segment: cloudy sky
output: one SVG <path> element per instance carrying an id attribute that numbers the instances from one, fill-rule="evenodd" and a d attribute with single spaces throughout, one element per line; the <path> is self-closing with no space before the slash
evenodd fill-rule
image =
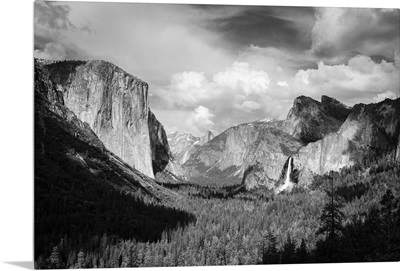
<path id="1" fill-rule="evenodd" d="M 36 2 L 34 8 L 34 56 L 49 59 L 106 59 L 150 84 L 150 107 L 169 132 L 175 130 L 199 135 L 209 129 L 220 132 L 234 125 L 266 118 L 284 119 L 296 96 L 305 95 L 319 100 L 322 94 L 332 96 L 350 105 L 361 102 L 368 103 L 398 97 L 400 90 L 400 9 L 329 8 L 196 5 L 143 4 L 78 2 Z"/>

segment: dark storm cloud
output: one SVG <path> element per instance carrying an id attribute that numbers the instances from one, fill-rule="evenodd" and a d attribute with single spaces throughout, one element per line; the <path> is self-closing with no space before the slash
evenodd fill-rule
<path id="1" fill-rule="evenodd" d="M 398 10 L 384 9 L 344 8 L 315 8 L 316 22 L 312 31 L 312 37 L 313 41 L 311 53 L 316 57 L 329 62 L 331 60 L 337 63 L 343 62 L 357 54 L 362 54 L 372 56 L 376 59 L 388 59 L 393 62 L 394 52 L 399 49 L 400 43 L 399 37 L 400 11 Z"/>
<path id="2" fill-rule="evenodd" d="M 70 6 L 60 4 L 56 2 L 46 2 L 35 2 L 34 7 L 34 53 L 35 57 L 54 59 L 83 59 L 87 58 L 87 54 L 76 45 L 72 43 L 65 38 L 65 34 L 69 32 L 74 32 L 78 31 L 90 33 L 90 28 L 86 25 L 78 27 L 71 22 L 69 18 L 70 12 Z"/>
<path id="3" fill-rule="evenodd" d="M 34 50 L 44 50 L 46 45 L 46 44 L 57 41 L 55 40 L 57 39 L 53 39 L 55 38 L 50 36 L 44 35 L 35 34 L 34 39 Z"/>
<path id="4" fill-rule="evenodd" d="M 287 7 L 246 6 L 236 6 L 237 12 L 229 16 L 212 19 L 208 21 L 206 27 L 221 34 L 234 49 L 242 49 L 252 44 L 256 46 L 265 47 L 279 47 L 290 48 L 298 50 L 305 50 L 311 47 L 311 36 L 310 34 L 313 24 L 314 17 L 312 8 L 302 7 L 291 8 Z M 224 6 L 206 6 L 198 8 L 213 11 L 224 8 Z"/>
<path id="5" fill-rule="evenodd" d="M 231 126 L 263 118 L 285 118 L 294 98 L 300 95 L 305 95 L 319 99 L 322 94 L 333 96 L 350 105 L 359 102 L 379 101 L 387 97 L 394 97 L 399 88 L 399 60 L 393 63 L 393 58 L 399 59 L 399 27 L 399 11 L 390 10 L 253 6 L 213 5 L 128 4 L 110 3 L 68 2 L 41 3 L 35 3 L 35 56 L 53 59 L 78 58 L 104 59 L 112 62 L 132 74 L 149 83 L 149 101 L 153 111 L 166 128 L 200 135 L 206 129 L 213 129 L 220 132 Z"/>
<path id="6" fill-rule="evenodd" d="M 75 27 L 70 21 L 68 17 L 70 9 L 67 5 L 54 5 L 53 2 L 46 2 L 35 2 L 35 26 L 40 25 L 40 26 L 50 28 L 48 29 L 65 30 L 75 28 Z"/>

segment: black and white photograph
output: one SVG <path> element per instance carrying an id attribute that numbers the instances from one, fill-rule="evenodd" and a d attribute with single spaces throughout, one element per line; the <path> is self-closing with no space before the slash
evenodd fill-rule
<path id="1" fill-rule="evenodd" d="M 292 270 L 298 265 L 400 261 L 400 9 L 387 7 L 283 6 L 267 4 L 154 3 L 91 1 L 32 1 L 33 19 L 32 87 L 33 171 L 33 269 L 52 269 L 219 266 L 285 265 Z"/>

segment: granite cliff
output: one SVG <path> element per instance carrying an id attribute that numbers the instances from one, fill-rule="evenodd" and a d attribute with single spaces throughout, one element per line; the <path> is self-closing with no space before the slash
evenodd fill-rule
<path id="1" fill-rule="evenodd" d="M 278 128 L 283 125 L 281 121 L 259 121 L 251 123 L 243 124 L 230 128 L 217 136 L 202 146 L 198 146 L 183 166 L 189 179 L 199 182 L 226 184 L 234 184 L 243 183 L 249 188 L 253 188 L 261 184 L 271 188 L 275 187 L 276 180 L 281 179 L 282 169 L 289 155 L 295 154 L 302 145 L 298 140 L 283 132 Z"/>
<path id="2" fill-rule="evenodd" d="M 270 120 L 263 120 L 232 127 L 215 137 L 210 131 L 201 137 L 176 132 L 167 136 L 162 125 L 148 107 L 148 84 L 110 63 L 103 61 L 63 61 L 42 63 L 39 68 L 46 79 L 35 81 L 35 89 L 41 89 L 41 95 L 51 102 L 47 107 L 54 113 L 69 121 L 74 120 L 75 126 L 82 127 L 81 136 L 92 138 L 101 149 L 108 149 L 132 167 L 149 177 L 177 181 L 188 180 L 205 183 L 232 184 L 242 183 L 249 189 L 262 185 L 275 190 L 286 180 L 307 186 L 311 182 L 314 175 L 321 175 L 332 170 L 337 171 L 344 167 L 353 165 L 368 155 L 379 155 L 390 152 L 395 153 L 395 159 L 400 160 L 400 122 L 400 99 L 394 100 L 387 99 L 377 104 L 358 104 L 351 108 L 328 96 L 322 96 L 320 102 L 303 95 L 295 99 L 286 119 L 282 121 Z"/>
<path id="3" fill-rule="evenodd" d="M 322 138 L 331 133 L 338 131 L 340 127 L 350 113 L 351 109 L 333 98 L 326 96 L 321 96 L 321 102 L 315 100 L 309 97 L 301 96 L 294 100 L 293 106 L 288 113 L 285 123 L 285 132 L 297 138 L 306 144 L 310 142 L 314 142 Z"/>
<path id="4" fill-rule="evenodd" d="M 49 72 L 49 76 L 56 85 L 58 92 L 62 94 L 65 106 L 69 108 L 82 121 L 88 123 L 90 127 L 109 150 L 110 150 L 131 166 L 148 176 L 153 178 L 155 173 L 163 170 L 169 161 L 169 148 L 164 129 L 149 108 L 148 101 L 148 84 L 141 80 L 127 73 L 118 67 L 107 61 L 64 61 L 48 63 L 44 66 Z"/>
<path id="5" fill-rule="evenodd" d="M 199 137 L 194 136 L 189 133 L 180 133 L 176 131 L 175 132 L 169 133 L 167 137 L 171 151 L 174 161 L 181 165 L 185 163 L 189 159 L 190 155 L 194 152 L 196 146 L 201 146 L 205 144 L 213 138 L 215 137 L 212 131 L 207 131 L 203 136 Z"/>
<path id="6" fill-rule="evenodd" d="M 314 175 L 322 175 L 332 170 L 337 171 L 344 167 L 353 165 L 368 155 L 379 155 L 390 152 L 396 152 L 396 159 L 399 159 L 400 107 L 400 99 L 394 100 L 387 99 L 379 103 L 373 104 L 359 104 L 351 108 L 346 106 L 334 99 L 323 95 L 320 103 L 308 97 L 301 96 L 296 98 L 286 120 L 282 121 L 258 121 L 230 128 L 202 146 L 197 146 L 183 166 L 189 179 L 198 182 L 228 184 L 243 183 L 248 190 L 261 185 L 271 189 L 279 188 L 287 174 L 289 160 L 291 165 L 289 174 L 291 182 L 306 186 L 310 184 Z"/>
<path id="7" fill-rule="evenodd" d="M 158 172 L 162 172 L 167 166 L 169 162 L 171 157 L 170 150 L 166 133 L 163 126 L 157 119 L 153 113 L 149 109 L 148 123 L 150 139 L 151 149 L 151 155 L 153 172 L 155 176 Z"/>
<path id="8" fill-rule="evenodd" d="M 176 198 L 177 194 L 157 184 L 150 178 L 141 172 L 131 167 L 107 148 L 92 129 L 89 124 L 82 121 L 64 104 L 63 95 L 57 88 L 56 84 L 52 81 L 48 71 L 41 63 L 35 60 L 34 72 L 35 110 L 35 195 L 39 197 L 43 196 L 41 190 L 49 183 L 56 188 L 65 185 L 66 180 L 84 179 L 85 181 L 92 182 L 126 193 L 130 193 L 140 198 L 144 196 L 159 201 L 167 202 Z M 70 194 L 72 198 L 78 195 Z"/>
<path id="9" fill-rule="evenodd" d="M 300 181 L 307 183 L 309 174 L 315 174 L 322 175 L 332 170 L 337 171 L 346 166 L 350 166 L 363 159 L 367 155 L 374 156 L 396 151 L 398 149 L 400 128 L 400 99 L 393 100 L 387 99 L 381 102 L 369 104 L 358 104 L 353 107 L 352 111 L 338 131 L 327 136 L 300 149 L 298 155 L 295 156 L 295 167 L 301 172 Z"/>
<path id="10" fill-rule="evenodd" d="M 400 133 L 399 135 L 398 142 L 396 152 L 396 161 L 400 161 Z"/>
<path id="11" fill-rule="evenodd" d="M 213 139 L 215 137 L 212 131 L 207 131 L 204 135 L 200 137 L 199 144 L 200 146 L 205 144 L 209 141 Z"/>

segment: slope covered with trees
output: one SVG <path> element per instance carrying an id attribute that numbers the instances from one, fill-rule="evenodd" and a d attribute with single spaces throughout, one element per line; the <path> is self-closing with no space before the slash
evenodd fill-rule
<path id="1" fill-rule="evenodd" d="M 215 187 L 186 184 L 164 185 L 183 196 L 175 203 L 175 207 L 192 214 L 197 218 L 186 225 L 181 224 L 176 228 L 167 228 L 157 240 L 143 241 L 133 236 L 129 238 L 115 238 L 106 233 L 92 237 L 91 245 L 80 248 L 65 245 L 65 239 L 61 239 L 47 255 L 42 255 L 41 262 L 37 262 L 38 266 L 45 267 L 52 261 L 52 255 L 58 255 L 58 263 L 63 267 L 79 266 L 88 267 L 167 266 L 198 265 L 225 265 L 248 264 L 377 261 L 398 261 L 400 257 L 399 245 L 400 241 L 400 165 L 383 156 L 367 166 L 361 164 L 338 173 L 333 173 L 315 178 L 313 184 L 307 189 L 296 187 L 291 192 L 275 195 L 272 191 L 259 189 L 252 191 L 246 191 L 239 186 L 229 187 Z"/>
<path id="2" fill-rule="evenodd" d="M 203 185 L 191 183 L 158 183 L 128 165 L 105 147 L 93 131 L 63 104 L 63 99 L 42 67 L 35 65 L 35 267 L 40 269 L 51 268 L 72 268 L 156 266 L 263 264 L 278 263 L 380 261 L 400 261 L 400 166 L 394 149 L 373 150 L 360 148 L 354 157 L 354 166 L 316 177 L 308 187 L 295 186 L 290 192 L 277 193 L 266 187 L 247 189 L 241 184 L 222 186 Z"/>

